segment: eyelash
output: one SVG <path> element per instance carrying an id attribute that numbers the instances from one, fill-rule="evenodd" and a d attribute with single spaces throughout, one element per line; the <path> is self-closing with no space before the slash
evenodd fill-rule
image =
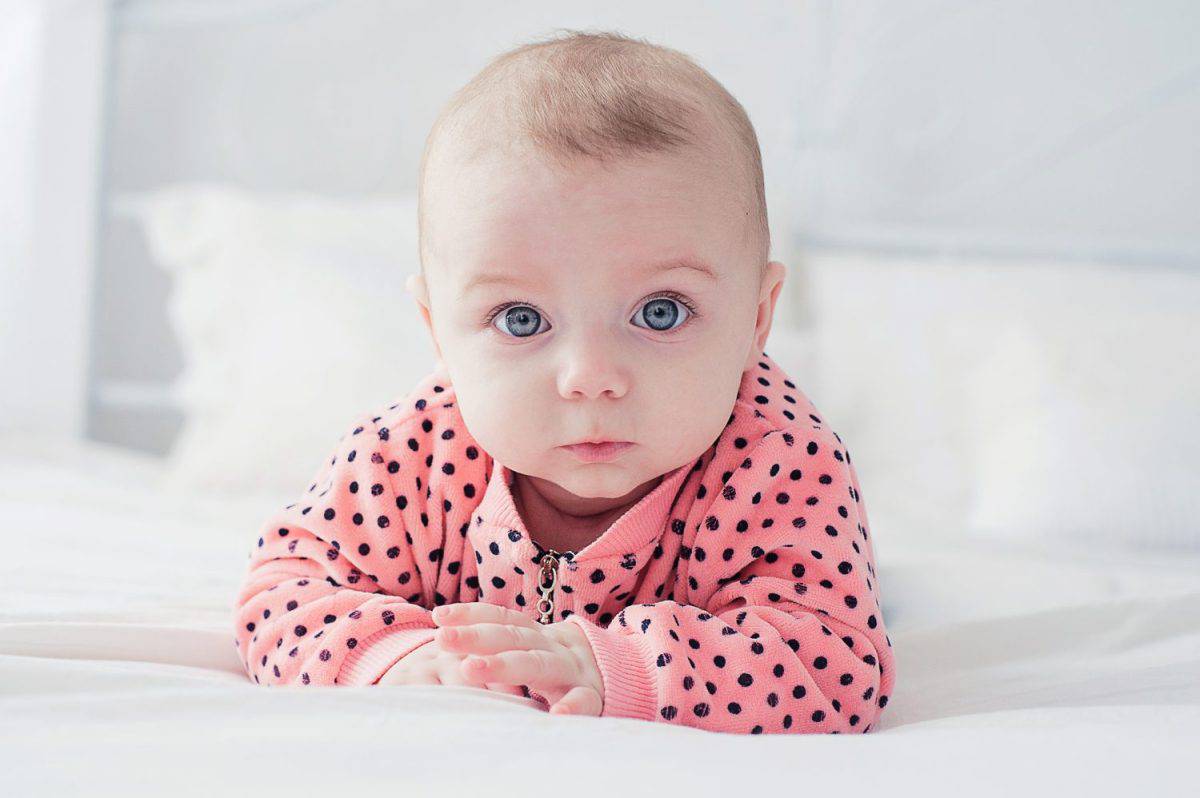
<path id="1" fill-rule="evenodd" d="M 690 323 L 691 319 L 700 315 L 696 308 L 695 304 L 679 293 L 672 291 L 666 291 L 647 298 L 647 303 L 655 299 L 664 298 L 673 299 L 686 307 L 689 312 L 689 319 L 684 326 Z M 483 321 L 485 326 L 490 326 L 495 317 L 511 307 L 522 306 L 530 307 L 541 312 L 536 305 L 530 302 L 521 300 L 507 302 L 490 310 Z M 677 331 L 683 327 L 678 327 L 673 330 L 665 332 L 670 333 Z"/>

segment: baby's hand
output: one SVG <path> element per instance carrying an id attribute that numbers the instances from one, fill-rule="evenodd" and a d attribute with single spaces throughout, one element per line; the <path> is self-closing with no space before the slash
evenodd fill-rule
<path id="1" fill-rule="evenodd" d="M 484 685 L 466 679 L 462 674 L 462 662 L 467 654 L 444 650 L 435 639 L 421 645 L 399 660 L 377 680 L 377 685 L 415 684 L 462 685 L 522 696 L 526 695 L 520 688 L 505 684 L 488 683 Z"/>
<path id="2" fill-rule="evenodd" d="M 516 611 L 484 602 L 472 602 L 439 606 L 433 611 L 432 618 L 439 627 L 434 640 L 445 650 L 466 654 L 460 668 L 468 681 L 522 685 L 546 698 L 551 713 L 600 716 L 603 708 L 603 681 L 589 643 L 583 632 L 574 623 L 560 622 L 544 625 Z"/>

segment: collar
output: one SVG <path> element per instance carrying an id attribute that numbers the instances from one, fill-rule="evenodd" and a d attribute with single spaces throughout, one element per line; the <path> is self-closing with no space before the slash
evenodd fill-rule
<path id="1" fill-rule="evenodd" d="M 694 468 L 699 457 L 666 473 L 658 485 L 624 513 L 598 538 L 576 553 L 571 561 L 598 561 L 640 551 L 658 541 L 666 524 L 667 517 L 687 476 Z M 515 475 L 512 470 L 493 459 L 491 474 L 485 494 L 476 510 L 483 523 L 500 532 L 520 532 L 520 538 L 514 542 L 519 551 L 519 560 L 537 563 L 545 549 L 534 541 L 517 511 L 511 492 L 511 483 Z"/>

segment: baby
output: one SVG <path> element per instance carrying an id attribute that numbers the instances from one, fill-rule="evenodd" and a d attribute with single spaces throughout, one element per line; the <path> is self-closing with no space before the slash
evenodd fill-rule
<path id="1" fill-rule="evenodd" d="M 299 498 L 264 523 L 236 604 L 236 644 L 250 678 L 266 685 L 457 684 L 521 696 L 549 712 L 633 718 L 735 733 L 864 733 L 876 723 L 895 682 L 894 657 L 883 619 L 867 518 L 849 452 L 809 400 L 764 349 L 785 271 L 770 251 L 761 159 L 754 129 L 740 104 L 702 68 L 677 51 L 615 34 L 570 32 L 502 54 L 453 97 L 432 128 L 421 163 L 419 187 L 421 272 L 408 280 L 439 359 L 437 368 L 397 401 L 357 417 Z"/>

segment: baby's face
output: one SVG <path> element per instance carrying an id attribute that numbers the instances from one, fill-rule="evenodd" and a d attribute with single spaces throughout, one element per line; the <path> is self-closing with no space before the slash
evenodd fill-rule
<path id="1" fill-rule="evenodd" d="M 736 177 L 718 160 L 675 154 L 648 156 L 607 165 L 583 161 L 569 171 L 532 156 L 489 156 L 454 174 L 444 169 L 426 195 L 433 263 L 427 263 L 429 285 L 416 275 L 409 281 L 456 391 L 459 409 L 471 434 L 489 454 L 517 473 L 545 479 L 577 497 L 619 497 L 700 455 L 715 441 L 729 418 L 744 369 L 755 366 L 766 340 L 784 269 L 772 261 L 760 283 L 746 206 L 738 198 Z M 585 463 L 562 446 L 591 438 L 633 442 L 620 457 L 609 462 Z M 688 267 L 665 268 L 684 262 L 708 267 L 712 274 Z"/>

